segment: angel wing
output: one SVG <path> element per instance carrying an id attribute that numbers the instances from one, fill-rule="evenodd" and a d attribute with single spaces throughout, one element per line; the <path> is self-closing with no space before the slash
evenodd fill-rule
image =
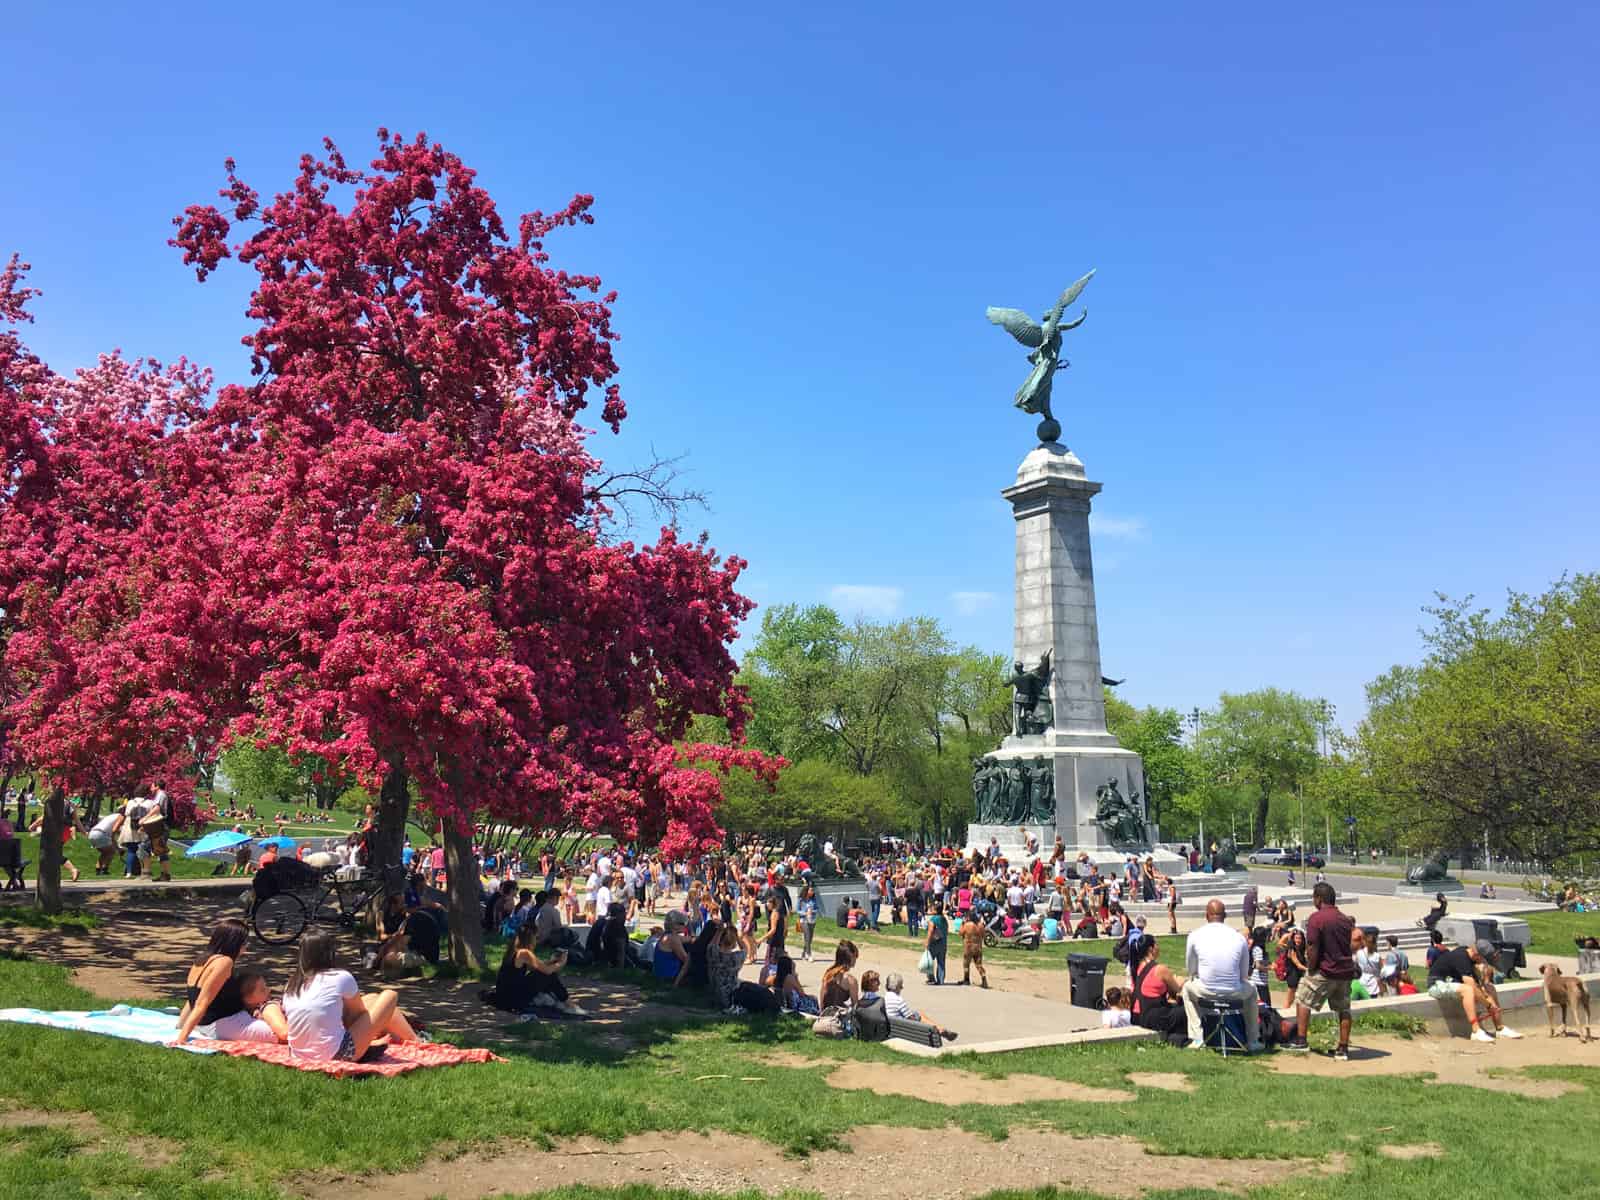
<path id="1" fill-rule="evenodd" d="M 1041 326 L 1025 313 L 1015 308 L 991 307 L 986 308 L 986 316 L 990 322 L 1000 326 L 1008 332 L 1020 343 L 1031 348 L 1037 348 L 1043 344 L 1044 334 Z"/>
<path id="2" fill-rule="evenodd" d="M 1061 315 L 1079 296 L 1096 272 L 1092 270 L 1071 285 L 1063 292 L 1054 306 L 1046 316 L 1045 326 L 1053 329 L 1058 325 Z M 1064 328 L 1071 329 L 1082 323 L 1082 317 Z"/>

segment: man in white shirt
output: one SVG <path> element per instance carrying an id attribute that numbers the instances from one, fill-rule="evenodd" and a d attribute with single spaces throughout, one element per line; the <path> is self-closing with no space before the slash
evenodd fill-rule
<path id="1" fill-rule="evenodd" d="M 594 892 L 595 900 L 595 922 L 603 921 L 609 914 L 612 902 L 612 892 L 608 883 L 600 881 Z"/>
<path id="2" fill-rule="evenodd" d="M 1261 1052 L 1257 993 L 1249 982 L 1250 958 L 1249 945 L 1239 932 L 1226 924 L 1226 908 L 1221 900 L 1213 899 L 1206 905 L 1206 924 L 1188 934 L 1186 950 L 1186 970 L 1188 978 L 1182 989 L 1192 1048 L 1204 1048 L 1204 1037 L 1196 1000 L 1229 1000 L 1241 1006 L 1248 1051 Z"/>
<path id="3" fill-rule="evenodd" d="M 1016 920 L 1020 920 L 1023 915 L 1023 889 L 1017 881 L 1014 876 L 1006 891 L 1006 899 L 1010 915 Z"/>

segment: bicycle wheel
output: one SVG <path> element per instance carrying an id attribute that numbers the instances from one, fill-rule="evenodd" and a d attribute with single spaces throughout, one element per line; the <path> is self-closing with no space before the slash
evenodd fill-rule
<path id="1" fill-rule="evenodd" d="M 278 945 L 292 943 L 300 937 L 308 922 L 308 914 L 304 902 L 293 893 L 283 892 L 272 896 L 254 906 L 251 916 L 252 924 L 259 939 L 265 943 Z"/>
<path id="2" fill-rule="evenodd" d="M 338 927 L 346 922 L 341 890 L 335 885 L 329 885 L 319 895 L 311 911 L 310 920 L 315 923 L 327 927 Z"/>

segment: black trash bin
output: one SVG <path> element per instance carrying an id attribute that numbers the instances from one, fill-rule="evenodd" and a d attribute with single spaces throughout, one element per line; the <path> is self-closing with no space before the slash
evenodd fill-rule
<path id="1" fill-rule="evenodd" d="M 1067 955 L 1070 987 L 1070 1003 L 1076 1006 L 1097 1009 L 1102 1003 L 1108 959 L 1100 956 L 1073 953 Z"/>
<path id="2" fill-rule="evenodd" d="M 1520 943 L 1500 941 L 1495 943 L 1497 951 L 1495 967 L 1504 975 L 1509 975 L 1517 968 L 1524 965 L 1526 961 L 1523 947 Z"/>

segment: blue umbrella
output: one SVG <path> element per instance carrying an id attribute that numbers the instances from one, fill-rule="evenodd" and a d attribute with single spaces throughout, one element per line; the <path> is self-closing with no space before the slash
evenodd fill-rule
<path id="1" fill-rule="evenodd" d="M 187 847 L 186 854 L 191 857 L 232 857 L 240 844 L 251 840 L 249 835 L 231 830 L 210 832 Z"/>
<path id="2" fill-rule="evenodd" d="M 297 843 L 295 839 L 285 836 L 276 836 L 259 839 L 258 844 L 262 847 L 274 844 L 280 851 L 293 851 L 296 847 Z"/>

